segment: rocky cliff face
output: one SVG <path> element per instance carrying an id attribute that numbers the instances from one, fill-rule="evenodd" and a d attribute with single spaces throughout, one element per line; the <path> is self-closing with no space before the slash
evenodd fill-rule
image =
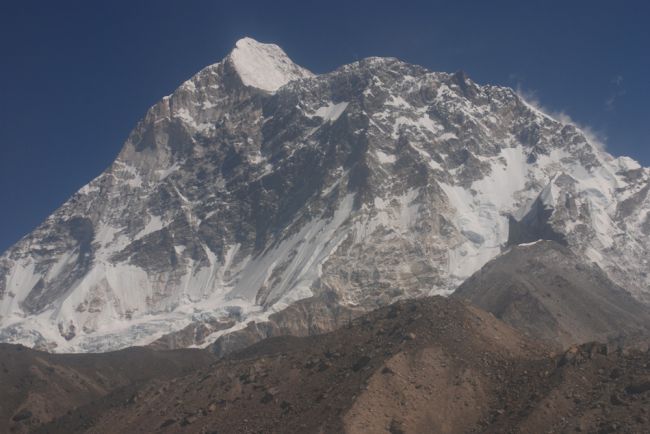
<path id="1" fill-rule="evenodd" d="M 175 332 L 201 329 L 201 336 L 182 342 L 206 345 L 252 321 L 264 321 L 301 299 L 332 297 L 346 311 L 365 311 L 398 299 L 449 293 L 508 245 L 547 238 L 560 241 L 577 254 L 599 264 L 610 278 L 640 299 L 649 300 L 647 266 L 650 226 L 649 171 L 628 158 L 614 158 L 596 146 L 577 127 L 551 118 L 522 100 L 511 88 L 477 85 L 462 73 L 437 73 L 390 58 L 369 58 L 318 76 L 294 64 L 279 47 L 245 38 L 223 61 L 205 68 L 149 110 L 130 135 L 115 162 L 0 258 L 0 341 L 22 343 L 55 351 L 100 351 L 151 342 Z M 321 319 L 319 325 L 340 321 Z"/>

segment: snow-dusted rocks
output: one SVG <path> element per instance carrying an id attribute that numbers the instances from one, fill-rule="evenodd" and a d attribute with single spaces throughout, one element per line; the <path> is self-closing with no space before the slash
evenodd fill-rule
<path id="1" fill-rule="evenodd" d="M 389 58 L 369 58 L 317 77 L 292 63 L 278 47 L 246 38 L 222 62 L 206 67 L 150 109 L 132 132 L 116 160 L 109 169 L 78 192 L 40 226 L 0 257 L 0 339 L 60 351 L 100 351 L 151 342 L 169 333 L 195 331 L 194 344 L 203 346 L 253 321 L 261 321 L 302 299 L 330 294 L 345 308 L 367 310 L 401 298 L 432 294 L 447 294 L 511 243 L 519 244 L 552 237 L 599 264 L 612 279 L 641 299 L 648 298 L 647 256 L 650 236 L 648 171 L 629 159 L 612 157 L 591 143 L 575 126 L 555 120 L 526 103 L 509 88 L 476 85 L 463 74 L 436 73 Z"/>

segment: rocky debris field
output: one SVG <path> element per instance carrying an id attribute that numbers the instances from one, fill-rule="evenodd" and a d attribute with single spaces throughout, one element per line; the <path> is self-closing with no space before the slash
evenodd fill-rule
<path id="1" fill-rule="evenodd" d="M 35 431 L 51 433 L 89 432 L 98 433 L 153 432 L 222 433 L 453 433 L 610 432 L 639 433 L 650 432 L 650 353 L 618 349 L 604 344 L 588 343 L 559 352 L 539 341 L 530 340 L 493 316 L 462 301 L 435 297 L 398 303 L 361 317 L 333 333 L 303 338 L 289 337 L 268 339 L 190 373 L 170 379 L 153 379 L 134 387 L 125 387 L 68 413 Z"/>
<path id="2" fill-rule="evenodd" d="M 67 413 L 73 409 L 81 406 L 126 387 L 136 388 L 152 379 L 162 380 L 176 377 L 206 366 L 214 359 L 209 353 L 197 350 L 158 352 L 140 348 L 131 348 L 116 352 L 100 354 L 50 354 L 29 349 L 19 345 L 0 344 L 0 432 L 28 432 Z"/>

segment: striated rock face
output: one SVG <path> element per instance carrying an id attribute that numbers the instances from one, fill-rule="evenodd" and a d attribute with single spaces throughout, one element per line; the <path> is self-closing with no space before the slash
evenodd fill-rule
<path id="1" fill-rule="evenodd" d="M 449 293 L 508 245 L 552 237 L 597 264 L 616 282 L 644 301 L 649 299 L 646 257 L 650 232 L 648 170 L 627 158 L 614 158 L 590 142 L 577 127 L 551 118 L 523 101 L 511 88 L 478 85 L 462 74 L 437 73 L 390 58 L 369 58 L 317 76 L 292 63 L 279 47 L 245 38 L 223 61 L 205 68 L 149 110 L 130 135 L 115 162 L 0 258 L 0 341 L 17 342 L 54 351 L 101 351 L 152 342 L 165 335 L 165 345 L 206 345 L 252 321 L 263 322 L 297 301 L 334 293 L 337 306 L 359 312 L 402 298 Z M 184 330 L 179 340 L 170 336 Z"/>
<path id="2" fill-rule="evenodd" d="M 326 333 L 351 324 L 353 320 L 364 312 L 360 309 L 342 305 L 336 296 L 330 293 L 323 294 L 298 301 L 285 309 L 269 316 L 268 320 L 259 322 L 250 322 L 244 328 L 223 334 L 209 347 L 210 351 L 220 357 L 226 356 L 246 348 L 256 343 L 269 338 L 284 336 L 296 336 L 301 337 Z"/>

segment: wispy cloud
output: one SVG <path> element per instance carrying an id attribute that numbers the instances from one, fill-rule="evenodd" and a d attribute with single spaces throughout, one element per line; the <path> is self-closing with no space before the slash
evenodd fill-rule
<path id="1" fill-rule="evenodd" d="M 564 111 L 559 111 L 543 106 L 539 99 L 538 94 L 535 90 L 524 89 L 519 82 L 515 89 L 518 95 L 529 104 L 538 110 L 544 113 L 563 124 L 567 124 L 572 125 L 579 129 L 584 135 L 587 140 L 594 146 L 599 149 L 605 151 L 606 147 L 607 138 L 604 132 L 587 125 L 578 122 L 573 119 Z"/>
<path id="2" fill-rule="evenodd" d="M 611 111 L 615 110 L 616 106 L 617 99 L 627 93 L 623 85 L 624 79 L 622 75 L 618 75 L 612 78 L 611 83 L 612 90 L 609 96 L 605 101 L 605 108 L 607 111 Z"/>

